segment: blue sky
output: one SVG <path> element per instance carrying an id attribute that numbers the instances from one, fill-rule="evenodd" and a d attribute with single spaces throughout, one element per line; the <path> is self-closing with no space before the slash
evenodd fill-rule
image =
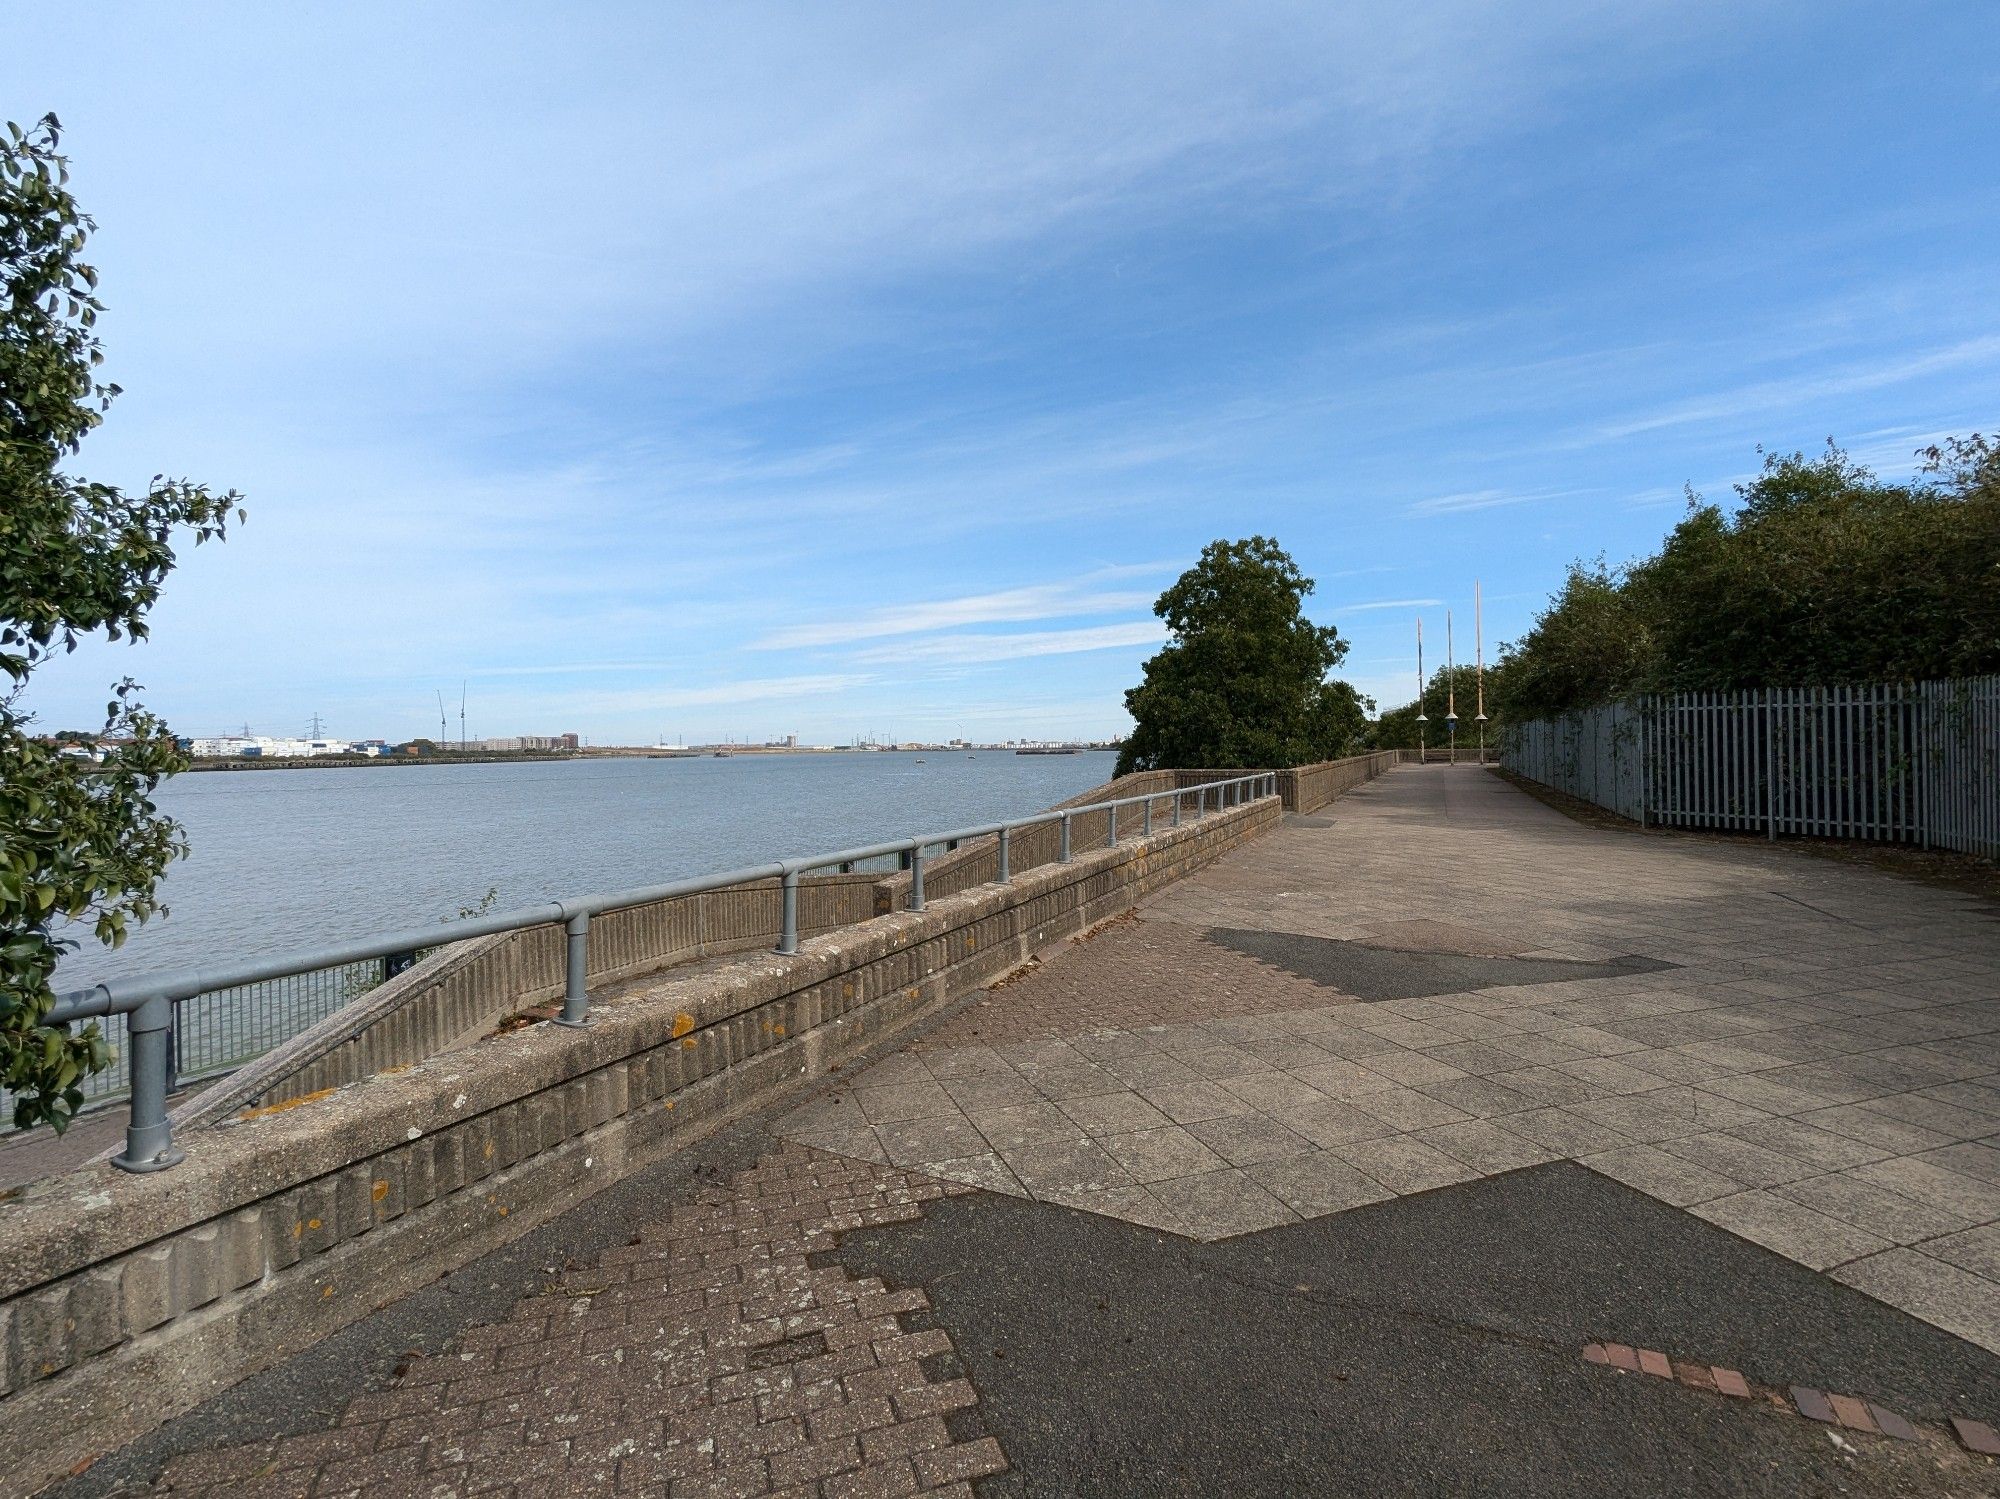
<path id="1" fill-rule="evenodd" d="M 298 733 L 316 711 L 341 735 L 423 733 L 468 678 L 472 734 L 576 732 L 595 739 L 1111 734 L 1157 632 L 1149 601 L 1211 538 L 1274 533 L 1319 583 L 1312 612 L 1353 641 L 1345 674 L 1387 705 L 1411 695 L 1414 618 L 1439 642 L 1450 606 L 1467 653 L 1474 577 L 1484 581 L 1487 646 L 1520 633 L 1572 557 L 1645 552 L 1678 516 L 1684 484 L 1721 494 L 1770 448 L 1842 443 L 1892 473 L 1930 436 L 2000 423 L 2000 9 L 1990 4 L 1400 4 L 880 7 L 75 5 L 13 18 L 0 84 L 8 116 L 62 115 L 104 282 L 110 375 L 128 391 L 77 467 L 128 485 L 162 470 L 244 490 L 252 516 L 227 546 L 188 553 L 141 648 L 92 647 L 44 673 L 31 700 L 49 726 L 93 723 L 109 679 L 131 672 L 180 730 Z"/>

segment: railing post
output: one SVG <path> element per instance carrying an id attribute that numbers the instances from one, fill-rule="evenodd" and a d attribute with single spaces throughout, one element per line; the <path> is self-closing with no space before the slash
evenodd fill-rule
<path id="1" fill-rule="evenodd" d="M 998 832 L 998 882 L 1004 884 L 1011 883 L 1010 856 L 1010 830 L 1003 826 Z"/>
<path id="2" fill-rule="evenodd" d="M 1152 832 L 1153 816 L 1153 801 L 1149 795 L 1143 804 L 1142 836 L 1150 836 Z"/>
<path id="3" fill-rule="evenodd" d="M 580 1027 L 587 1023 L 588 999 L 586 978 L 589 913 L 585 910 L 569 917 L 565 924 L 566 940 L 566 987 L 563 1007 L 556 1023 L 571 1027 Z"/>
<path id="4" fill-rule="evenodd" d="M 914 911 L 924 910 L 924 859 L 921 844 L 910 849 L 911 890 L 910 909 Z"/>
<path id="5" fill-rule="evenodd" d="M 787 870 L 781 878 L 781 904 L 782 908 L 780 941 L 776 951 L 787 956 L 796 953 L 798 942 L 798 870 Z"/>
<path id="6" fill-rule="evenodd" d="M 172 1045 L 173 1001 L 162 994 L 144 1000 L 127 1018 L 130 1090 L 125 1150 L 111 1160 L 113 1165 L 128 1172 L 149 1173 L 166 1169 L 184 1160 L 184 1152 L 174 1145 L 166 1108 Z"/>
<path id="7" fill-rule="evenodd" d="M 1066 811 L 1061 817 L 1060 826 L 1059 862 L 1067 863 L 1071 861 L 1071 816 Z"/>
<path id="8" fill-rule="evenodd" d="M 1118 808 L 1114 805 L 1107 808 L 1107 847 L 1115 847 L 1118 841 Z"/>
<path id="9" fill-rule="evenodd" d="M 1177 788 L 1173 796 L 1171 819 L 1171 825 L 1178 828 L 1181 824 L 1182 816 L 1183 792 Z"/>

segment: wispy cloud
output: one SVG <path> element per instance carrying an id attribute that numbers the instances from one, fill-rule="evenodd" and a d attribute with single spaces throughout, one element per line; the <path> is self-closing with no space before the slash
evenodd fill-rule
<path id="1" fill-rule="evenodd" d="M 1671 428 L 1724 420 L 1742 421 L 1745 417 L 1830 401 L 1835 398 L 1886 388 L 1927 376 L 2000 362 L 2000 334 L 1969 339 L 1919 354 L 1866 365 L 1851 365 L 1842 371 L 1751 382 L 1595 427 L 1589 435 L 1598 440 L 1616 440 Z"/>
<path id="2" fill-rule="evenodd" d="M 1405 508 L 1410 516 L 1430 516 L 1467 513 L 1572 496 L 1588 491 L 1570 489 L 1517 491 L 1493 488 L 1447 494 L 1413 502 Z"/>
<path id="3" fill-rule="evenodd" d="M 1116 612 L 1152 604 L 1157 590 L 1101 590 L 1085 586 L 1117 570 L 1101 570 L 1085 579 L 885 607 L 783 628 L 752 642 L 753 648 L 764 650 L 844 645 L 859 641 L 981 624 L 1012 623 Z"/>
<path id="4" fill-rule="evenodd" d="M 1165 629 L 1157 619 L 1068 630 L 1002 634 L 956 634 L 913 640 L 857 652 L 855 660 L 870 664 L 976 664 L 1156 644 L 1166 639 Z"/>
<path id="5" fill-rule="evenodd" d="M 2000 399 L 2000 325 L 1990 313 L 1999 199 L 1934 191 L 1936 164 L 1980 149 L 2000 117 L 1974 47 L 1943 55 L 1887 23 L 1800 30 L 1795 0 L 1488 5 L 1474 0 L 1367 0 L 1335 8 L 1201 0 L 1137 27 L 1121 5 L 709 14 L 614 0 L 570 14 L 505 0 L 501 25 L 471 25 L 469 4 L 254 7 L 190 0 L 173 8 L 41 7 L 0 61 L 0 91 L 62 111 L 112 310 L 104 325 L 123 399 L 78 471 L 128 484 L 164 470 L 246 490 L 252 519 L 224 548 L 186 549 L 143 648 L 91 648 L 40 675 L 36 706 L 58 725 L 89 723 L 107 681 L 133 671 L 179 727 L 297 729 L 323 711 L 341 734 L 435 732 L 433 689 L 466 680 L 487 732 L 633 733 L 797 730 L 811 736 L 979 715 L 1008 732 L 1114 730 L 1157 587 L 1217 536 L 1277 535 L 1322 588 L 1316 603 L 1365 656 L 1404 645 L 1409 612 L 1461 605 L 1480 572 L 1494 638 L 1518 629 L 1568 557 L 1651 549 L 1682 481 L 1753 465 L 1753 443 L 1807 447 L 1829 432 L 1893 473 L 1927 434 L 1978 425 Z M 1771 216 L 1686 210 L 1685 185 L 1786 180 L 1859 150 L 1882 168 Z M 1929 69 L 1953 117 L 1823 82 L 1867 69 Z M 550 181 L 590 208 L 588 232 L 544 204 Z M 395 153 L 356 150 L 356 101 Z M 1734 127 L 1774 111 L 1807 127 L 1774 135 Z M 179 109 L 190 78 L 216 108 Z M 1392 581 L 1411 598 L 1358 600 Z"/>
<path id="6" fill-rule="evenodd" d="M 1444 600 L 1437 598 L 1414 598 L 1409 599 L 1386 600 L 1347 605 L 1337 608 L 1334 613 L 1341 614 L 1440 606 Z"/>

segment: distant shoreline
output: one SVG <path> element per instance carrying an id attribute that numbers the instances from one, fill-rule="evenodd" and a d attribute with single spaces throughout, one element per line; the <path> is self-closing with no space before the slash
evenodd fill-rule
<path id="1" fill-rule="evenodd" d="M 668 747 L 625 747 L 545 752 L 466 751 L 428 755 L 273 757 L 258 756 L 197 758 L 182 773 L 232 772 L 265 770 L 534 763 L 620 759 L 688 759 L 837 754 L 857 757 L 875 754 L 1013 753 L 1023 755 L 1067 755 L 1099 752 L 1092 747 L 1060 748 L 963 747 L 883 748 L 875 750 L 859 750 L 847 747 L 742 746 L 719 749 Z"/>
<path id="2" fill-rule="evenodd" d="M 541 753 L 474 752 L 454 753 L 448 755 L 414 756 L 405 755 L 361 756 L 267 757 L 258 756 L 205 758 L 192 760 L 185 773 L 296 769 L 318 769 L 496 763 L 526 763 L 585 759 L 585 755 L 575 752 Z"/>

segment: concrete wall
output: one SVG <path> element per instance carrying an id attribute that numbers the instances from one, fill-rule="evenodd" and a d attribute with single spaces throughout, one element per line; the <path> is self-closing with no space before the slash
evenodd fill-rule
<path id="1" fill-rule="evenodd" d="M 1278 788 L 1286 811 L 1312 811 L 1399 762 L 1394 750 L 1278 771 Z M 1153 794 L 1160 796 L 1152 811 L 1156 827 L 1172 821 L 1172 793 L 1256 773 L 1250 770 L 1218 768 L 1145 771 L 1124 775 L 1055 805 L 1054 811 L 1109 800 Z M 954 851 L 925 861 L 926 899 L 963 890 L 998 877 L 997 838 L 977 839 Z M 1058 858 L 1060 826 L 1052 823 L 1012 834 L 1009 849 L 1010 868 L 1017 873 Z M 1109 813 L 1093 810 L 1072 819 L 1072 851 L 1100 848 L 1108 842 Z M 901 874 L 881 879 L 877 910 L 899 909 L 906 903 L 910 876 Z M 1120 839 L 1134 835 L 1144 826 L 1143 808 L 1131 807 L 1119 811 Z M 1191 793 L 1182 797 L 1182 816 L 1193 814 L 1196 798 Z"/>
<path id="2" fill-rule="evenodd" d="M 1309 813 L 1327 804 L 1343 793 L 1374 778 L 1398 763 L 1401 757 L 1399 751 L 1389 750 L 1300 767 L 1278 772 L 1279 791 L 1287 811 Z"/>
<path id="3" fill-rule="evenodd" d="M 564 991 L 565 938 L 559 923 L 452 944 L 198 1094 L 173 1115 L 177 1130 L 231 1116 L 250 1103 L 270 1105 L 359 1080 L 389 1067 L 406 1066 L 480 1039 L 505 1017 L 559 999 Z M 688 962 L 776 946 L 781 920 L 780 885 L 769 880 L 647 904 L 604 914 L 591 922 L 587 975 L 592 990 Z M 801 879 L 799 906 L 801 933 L 811 935 L 864 921 L 876 914 L 875 876 L 847 875 Z"/>
<path id="4" fill-rule="evenodd" d="M 186 1163 L 157 1175 L 122 1175 L 102 1163 L 31 1185 L 0 1205 L 0 1493 L 21 1495 L 541 1223 L 734 1114 L 756 1106 L 1018 965 L 1035 951 L 1107 918 L 1276 823 L 1281 807 L 1272 799 L 946 898 L 810 939 L 793 958 L 754 954 L 634 983 L 602 1001 L 582 1031 L 543 1025 L 489 1038 L 402 1070 L 188 1134 Z"/>

